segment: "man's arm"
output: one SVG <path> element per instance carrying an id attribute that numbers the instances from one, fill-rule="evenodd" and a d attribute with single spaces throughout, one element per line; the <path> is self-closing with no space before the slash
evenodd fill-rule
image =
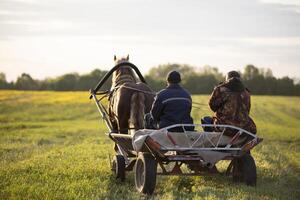
<path id="1" fill-rule="evenodd" d="M 223 99 L 221 97 L 220 87 L 216 87 L 216 89 L 215 87 L 212 93 L 209 101 L 209 105 L 212 111 L 216 112 L 221 106 L 223 103 Z"/>
<path id="2" fill-rule="evenodd" d="M 162 113 L 163 105 L 161 99 L 159 95 L 157 95 L 154 100 L 153 104 L 152 105 L 151 111 L 150 112 L 153 118 L 156 122 L 159 122 L 161 113 Z"/>
<path id="3" fill-rule="evenodd" d="M 251 99 L 250 92 L 248 88 L 246 88 L 246 92 L 248 96 L 248 105 L 247 103 L 248 115 L 250 113 L 251 105 Z"/>

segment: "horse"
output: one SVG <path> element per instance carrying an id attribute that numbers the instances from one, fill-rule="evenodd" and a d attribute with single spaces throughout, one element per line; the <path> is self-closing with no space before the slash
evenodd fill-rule
<path id="1" fill-rule="evenodd" d="M 111 94 L 109 100 L 109 115 L 112 122 L 113 128 L 113 132 L 128 134 L 128 130 L 136 130 L 144 128 L 144 117 L 145 113 L 149 113 L 151 109 L 155 94 L 152 90 L 147 84 L 136 81 L 138 80 L 132 68 L 131 68 L 124 63 L 124 65 L 121 65 L 117 70 L 113 72 L 112 79 Z M 124 62 L 129 62 L 129 54 L 127 57 L 123 57 L 118 59 L 114 55 L 114 60 L 116 65 Z"/>

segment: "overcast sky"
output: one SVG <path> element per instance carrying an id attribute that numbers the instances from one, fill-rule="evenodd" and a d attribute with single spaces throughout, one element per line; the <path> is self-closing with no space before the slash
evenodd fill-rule
<path id="1" fill-rule="evenodd" d="M 15 80 L 23 71 L 39 79 L 61 75 L 68 72 L 86 73 L 96 68 L 109 69 L 113 66 L 113 55 L 130 55 L 130 60 L 140 68 L 144 73 L 154 66 L 165 63 L 185 63 L 200 67 L 206 65 L 216 66 L 223 72 L 234 69 L 242 70 L 246 64 L 252 63 L 258 67 L 271 68 L 275 76 L 280 77 L 287 75 L 291 77 L 300 77 L 300 0 L 176 0 L 34 0 L 0 0 L 0 71 L 6 73 L 8 80 Z"/>

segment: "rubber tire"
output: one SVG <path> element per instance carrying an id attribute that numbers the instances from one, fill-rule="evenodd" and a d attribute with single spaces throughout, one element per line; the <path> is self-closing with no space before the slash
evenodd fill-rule
<path id="1" fill-rule="evenodd" d="M 157 167 L 157 162 L 151 154 L 147 153 L 140 153 L 136 161 L 135 166 L 135 185 L 137 190 L 142 193 L 150 195 L 154 192 L 155 187 L 156 183 Z"/>
<path id="2" fill-rule="evenodd" d="M 257 178 L 256 166 L 255 162 L 253 158 L 250 154 L 246 154 L 243 156 L 235 160 L 233 166 L 233 181 L 236 182 L 244 182 L 246 185 L 251 186 L 256 186 Z"/>
<path id="3" fill-rule="evenodd" d="M 119 179 L 123 182 L 125 179 L 125 166 L 126 168 L 125 159 L 122 155 L 115 155 L 113 161 L 113 169 L 112 169 L 114 172 L 116 176 L 116 179 Z"/>

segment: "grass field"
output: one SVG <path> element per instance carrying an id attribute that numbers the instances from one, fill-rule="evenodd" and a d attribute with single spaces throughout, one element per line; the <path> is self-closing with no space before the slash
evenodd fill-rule
<path id="1" fill-rule="evenodd" d="M 134 185 L 133 173 L 127 174 L 127 179 L 124 183 L 116 182 L 110 170 L 108 155 L 113 155 L 113 143 L 104 135 L 106 128 L 100 117 L 94 102 L 89 100 L 89 92 L 40 92 L 0 91 L 0 199 L 142 199 L 146 197 L 136 192 Z M 253 96 L 252 101 L 252 115 L 258 127 L 258 134 L 264 138 L 263 143 L 255 148 L 252 153 L 256 161 L 258 172 L 258 183 L 256 188 L 233 184 L 231 178 L 224 175 L 189 177 L 158 177 L 155 193 L 151 198 L 160 199 L 300 199 L 300 97 Z M 194 119 L 199 121 L 201 116 L 211 114 L 204 105 L 201 109 L 194 109 L 193 114 Z M 193 100 L 202 103 L 207 103 L 208 96 L 194 96 Z M 227 163 L 222 162 L 218 167 L 223 170 Z"/>

